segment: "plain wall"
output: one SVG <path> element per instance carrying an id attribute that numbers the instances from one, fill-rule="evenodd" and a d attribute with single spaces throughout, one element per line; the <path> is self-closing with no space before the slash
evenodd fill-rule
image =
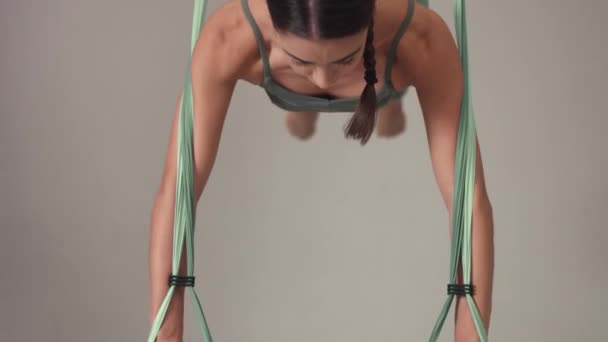
<path id="1" fill-rule="evenodd" d="M 175 101 L 182 87 L 189 48 L 192 13 L 192 1 L 49 1 L 1 0 L 0 11 L 0 341 L 144 341 L 149 332 L 147 255 L 151 206 L 161 175 Z M 261 88 L 240 82 L 230 107 L 217 161 L 198 208 L 196 236 L 196 284 L 215 342 L 427 341 L 444 300 L 449 273 L 448 217 L 433 177 L 422 118 L 414 90 L 403 100 L 409 119 L 406 133 L 394 140 L 374 139 L 364 148 L 342 136 L 342 127 L 349 114 L 322 114 L 316 136 L 306 144 L 291 138 L 284 127 L 284 113 L 270 103 Z M 606 214 L 608 210 L 608 172 L 606 96 L 608 74 L 607 1 L 536 0 L 524 3 L 492 0 L 467 3 L 473 101 L 489 193 L 494 209 L 496 254 L 493 316 L 490 332 L 491 341 L 608 341 L 608 265 Z M 202 341 L 188 295 L 186 310 L 186 341 Z M 431 1 L 431 5 L 453 26 L 452 1 Z M 441 338 L 447 342 L 452 337 L 453 306 Z M 209 1 L 209 12 L 221 5 L 221 1 Z"/>

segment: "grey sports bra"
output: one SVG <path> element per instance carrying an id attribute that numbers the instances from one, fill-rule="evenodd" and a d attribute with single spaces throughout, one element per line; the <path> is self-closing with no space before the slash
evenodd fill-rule
<path id="1" fill-rule="evenodd" d="M 263 80 L 260 86 L 264 88 L 270 99 L 275 105 L 287 111 L 302 112 L 351 112 L 355 110 L 360 97 L 330 98 L 301 94 L 294 92 L 277 82 L 272 78 L 267 54 L 262 34 L 250 11 L 248 4 L 248 0 L 240 0 L 246 17 L 250 23 L 257 41 L 263 64 Z M 385 106 L 391 99 L 401 97 L 406 91 L 406 89 L 398 91 L 394 87 L 391 80 L 391 72 L 397 49 L 400 39 L 405 32 L 412 18 L 416 0 L 408 0 L 408 8 L 406 16 L 399 28 L 393 40 L 387 56 L 384 83 L 382 88 L 377 94 L 377 107 Z"/>

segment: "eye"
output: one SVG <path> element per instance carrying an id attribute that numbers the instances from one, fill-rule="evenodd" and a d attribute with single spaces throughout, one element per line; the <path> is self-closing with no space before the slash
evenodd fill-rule
<path id="1" fill-rule="evenodd" d="M 338 64 L 343 65 L 348 65 L 353 63 L 354 59 L 354 58 L 351 57 L 346 60 L 338 62 Z"/>
<path id="2" fill-rule="evenodd" d="M 295 64 L 300 65 L 309 65 L 312 63 L 302 61 L 297 59 L 292 58 L 292 60 Z"/>

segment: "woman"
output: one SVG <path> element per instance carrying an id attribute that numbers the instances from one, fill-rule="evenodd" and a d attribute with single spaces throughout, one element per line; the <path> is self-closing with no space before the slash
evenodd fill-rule
<path id="1" fill-rule="evenodd" d="M 366 143 L 375 129 L 379 136 L 393 136 L 404 130 L 405 121 L 399 101 L 407 88 L 415 86 L 423 113 L 434 174 L 447 209 L 451 217 L 455 154 L 463 79 L 458 49 L 445 22 L 433 11 L 411 0 L 235 0 L 224 5 L 209 17 L 203 27 L 193 51 L 191 70 L 194 108 L 194 190 L 196 203 L 200 197 L 214 164 L 226 113 L 237 81 L 242 80 L 262 86 L 273 103 L 287 111 L 287 127 L 292 134 L 303 139 L 312 135 L 319 112 L 355 112 L 345 128 L 345 136 Z M 150 304 L 152 321 L 168 289 L 167 278 L 171 271 L 173 221 L 176 171 L 177 129 L 179 102 L 178 98 L 162 180 L 153 207 L 150 246 Z M 486 190 L 480 153 L 478 144 L 473 216 L 472 282 L 476 288 L 474 296 L 487 331 L 490 323 L 494 260 L 492 208 Z M 156 341 L 181 341 L 183 324 L 183 288 L 178 286 Z M 460 296 L 456 303 L 455 341 L 469 342 L 479 340 L 467 305 Z M 183 257 L 181 274 L 185 274 L 185 257 Z"/>

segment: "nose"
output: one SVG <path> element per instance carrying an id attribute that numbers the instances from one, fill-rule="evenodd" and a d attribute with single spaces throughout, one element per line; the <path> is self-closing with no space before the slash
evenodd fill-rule
<path id="1" fill-rule="evenodd" d="M 335 72 L 327 68 L 323 67 L 320 67 L 315 69 L 312 76 L 314 84 L 321 89 L 328 89 L 335 81 Z"/>

